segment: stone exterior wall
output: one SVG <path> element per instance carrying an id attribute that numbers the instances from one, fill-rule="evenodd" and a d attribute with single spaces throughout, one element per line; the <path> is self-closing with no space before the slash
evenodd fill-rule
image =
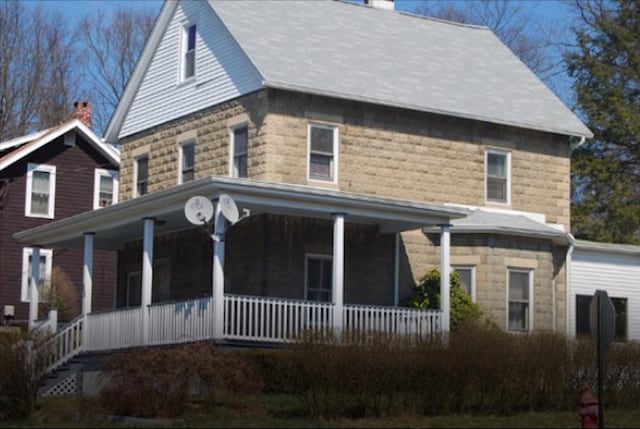
<path id="1" fill-rule="evenodd" d="M 134 186 L 133 181 L 135 158 L 145 153 L 149 154 L 149 176 L 148 191 L 153 192 L 168 188 L 178 184 L 179 170 L 179 144 L 185 140 L 196 139 L 194 164 L 195 179 L 214 175 L 229 176 L 229 157 L 230 127 L 246 123 L 249 128 L 249 158 L 248 173 L 251 178 L 264 179 L 267 168 L 267 147 L 265 143 L 264 121 L 266 112 L 266 92 L 262 91 L 242 97 L 162 125 L 146 132 L 129 137 L 121 142 L 122 146 L 120 174 L 120 201 L 132 198 Z"/>
<path id="2" fill-rule="evenodd" d="M 275 182 L 331 187 L 345 191 L 407 199 L 432 203 L 452 203 L 545 213 L 548 222 L 569 226 L 570 206 L 570 149 L 566 137 L 545 133 L 438 115 L 274 90 L 265 90 L 220 105 L 163 125 L 123 141 L 120 177 L 120 193 L 122 201 L 132 196 L 134 157 L 149 152 L 149 193 L 178 184 L 179 141 L 193 134 L 196 140 L 195 178 L 211 175 L 229 175 L 229 128 L 234 122 L 246 122 L 249 126 L 248 174 L 250 178 Z M 334 124 L 339 128 L 338 185 L 307 180 L 308 123 Z M 485 203 L 485 152 L 486 148 L 498 148 L 511 152 L 512 189 L 510 205 Z"/>
<path id="3" fill-rule="evenodd" d="M 548 222 L 562 224 L 569 228 L 570 206 L 570 149 L 567 137 L 557 135 L 438 115 L 315 96 L 278 91 L 269 91 L 268 143 L 271 153 L 269 161 L 272 165 L 266 177 L 271 181 L 322 186 L 322 182 L 307 181 L 307 127 L 310 122 L 333 124 L 339 128 L 338 189 L 345 191 L 393 197 L 432 203 L 452 203 L 545 213 Z M 487 148 L 503 149 L 511 153 L 512 179 L 511 205 L 485 203 L 485 152 Z"/>
<path id="4" fill-rule="evenodd" d="M 450 203 L 545 213 L 547 222 L 562 224 L 568 230 L 570 217 L 570 146 L 565 136 L 426 113 L 276 90 L 263 90 L 163 125 L 123 141 L 120 187 L 121 200 L 132 198 L 134 158 L 145 151 L 149 153 L 149 193 L 177 185 L 180 138 L 196 138 L 195 178 L 229 174 L 230 126 L 247 122 L 249 129 L 248 174 L 250 178 L 274 182 L 320 186 L 346 191 L 435 203 Z M 227 242 L 227 262 L 239 258 L 242 263 L 229 262 L 226 290 L 231 293 L 303 298 L 305 253 L 331 254 L 331 222 L 321 220 L 268 217 L 246 219 L 240 228 L 231 228 Z M 534 264 L 534 325 L 536 329 L 565 330 L 565 302 L 564 248 L 556 249 L 550 242 L 485 235 L 457 237 L 452 235 L 452 263 L 456 265 L 456 258 L 475 258 L 478 302 L 499 326 L 505 327 L 507 309 L 506 266 L 515 262 Z M 349 224 L 347 214 L 345 303 L 393 305 L 394 236 L 377 234 L 374 228 Z M 440 265 L 440 248 L 419 230 L 402 234 L 400 245 L 400 304 L 406 303 L 414 290 L 415 282 L 429 270 Z M 308 181 L 308 123 L 337 125 L 339 138 L 337 183 Z M 485 151 L 489 148 L 506 150 L 511 154 L 511 205 L 485 203 Z"/>
<path id="5" fill-rule="evenodd" d="M 533 325 L 535 330 L 556 331 L 564 331 L 566 323 L 566 298 L 565 247 L 559 247 L 546 240 L 532 239 L 490 234 L 453 234 L 451 240 L 451 265 L 459 265 L 474 266 L 476 277 L 476 300 L 488 317 L 501 328 L 506 329 L 507 325 L 508 299 L 507 284 L 508 268 L 530 270 L 533 274 Z M 427 234 L 427 243 L 423 243 L 419 236 L 413 234 L 403 234 L 403 241 L 414 271 L 424 274 L 432 268 L 439 268 L 439 235 Z"/>

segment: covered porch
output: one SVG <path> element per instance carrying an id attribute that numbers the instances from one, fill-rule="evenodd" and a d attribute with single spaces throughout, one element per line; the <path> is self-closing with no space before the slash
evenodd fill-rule
<path id="1" fill-rule="evenodd" d="M 17 239 L 34 247 L 31 297 L 38 297 L 39 273 L 37 247 L 84 247 L 83 290 L 82 315 L 57 335 L 61 338 L 75 338 L 72 342 L 82 351 L 106 350 L 145 345 L 166 344 L 206 339 L 275 342 L 295 341 L 306 330 L 312 329 L 327 333 L 338 332 L 342 335 L 368 331 L 423 335 L 449 330 L 449 282 L 442 281 L 442 306 L 440 310 L 417 310 L 399 306 L 399 233 L 436 225 L 440 230 L 440 268 L 443 280 L 449 278 L 450 222 L 467 214 L 465 210 L 410 201 L 357 194 L 315 187 L 212 176 L 133 199 L 97 211 L 89 212 L 16 234 Z M 302 297 L 241 294 L 230 291 L 225 269 L 232 261 L 225 260 L 230 232 L 257 217 L 264 215 L 317 220 L 331 226 L 327 230 L 330 254 L 326 256 L 330 280 L 325 300 L 315 300 L 306 290 Z M 194 228 L 186 219 L 184 212 L 186 200 L 199 194 L 214 202 L 215 212 L 210 225 L 201 226 L 209 236 L 210 276 L 207 281 L 210 287 L 205 296 L 185 297 L 176 301 L 153 302 L 154 268 L 154 243 L 158 237 L 179 234 Z M 363 226 L 387 237 L 393 249 L 387 262 L 394 272 L 388 288 L 393 292 L 388 305 L 345 303 L 345 263 L 345 224 Z M 140 244 L 140 305 L 98 313 L 91 311 L 93 249 L 123 249 L 126 244 L 137 240 Z M 243 217 L 232 225 L 223 215 L 218 199 L 223 194 L 231 196 Z M 31 299 L 30 323 L 34 325 L 38 299 Z M 62 349 L 77 348 L 67 344 Z M 181 266 L 188 268 L 188 261 Z"/>

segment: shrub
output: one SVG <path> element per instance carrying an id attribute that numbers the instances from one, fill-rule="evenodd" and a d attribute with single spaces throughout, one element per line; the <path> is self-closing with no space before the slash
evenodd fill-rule
<path id="1" fill-rule="evenodd" d="M 37 391 L 46 368 L 46 358 L 50 335 L 36 330 L 26 332 L 0 332 L 0 421 L 22 419 L 29 417 L 35 406 Z"/>
<path id="2" fill-rule="evenodd" d="M 465 325 L 476 322 L 481 319 L 483 313 L 480 307 L 472 301 L 471 297 L 461 288 L 462 284 L 458 273 L 452 271 L 450 275 L 450 327 L 453 332 L 459 330 Z M 416 308 L 423 308 L 436 309 L 440 308 L 440 282 L 441 276 L 438 269 L 433 269 L 420 279 L 420 281 L 416 286 L 416 291 L 414 296 L 410 301 L 410 306 Z"/>
<path id="3" fill-rule="evenodd" d="M 108 381 L 100 394 L 101 401 L 106 409 L 115 414 L 139 417 L 174 417 L 182 414 L 185 410 L 191 394 L 197 394 L 210 403 L 218 391 L 225 390 L 236 392 L 258 392 L 262 387 L 262 382 L 253 369 L 248 359 L 239 354 L 217 351 L 212 343 L 201 342 L 186 345 L 137 349 L 118 355 L 105 362 L 103 369 Z"/>
<path id="4" fill-rule="evenodd" d="M 591 342 L 569 340 L 561 335 L 549 332 L 513 335 L 483 324 L 474 324 L 452 333 L 445 342 L 440 335 L 419 340 L 381 335 L 366 335 L 367 342 L 352 342 L 309 337 L 289 350 L 291 378 L 296 381 L 291 391 L 298 397 L 310 415 L 317 418 L 356 418 L 372 416 L 400 416 L 410 414 L 438 415 L 449 414 L 483 414 L 506 415 L 519 412 L 575 410 L 581 387 L 586 382 L 595 385 L 595 351 Z M 607 356 L 606 402 L 609 407 L 636 407 L 640 396 L 640 371 L 636 368 L 640 358 L 640 345 L 636 343 L 613 344 Z"/>

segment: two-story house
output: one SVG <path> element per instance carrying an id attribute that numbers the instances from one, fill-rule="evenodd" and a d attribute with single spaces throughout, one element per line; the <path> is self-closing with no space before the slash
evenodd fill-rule
<path id="1" fill-rule="evenodd" d="M 37 302 L 32 301 L 30 287 L 34 247 L 18 242 L 12 235 L 21 230 L 51 223 L 60 219 L 107 206 L 117 202 L 118 186 L 119 153 L 114 147 L 101 141 L 91 129 L 91 103 L 84 101 L 74 103 L 73 116 L 70 120 L 48 129 L 0 142 L 0 302 L 4 316 L 15 318 L 15 323 L 39 318 Z M 45 246 L 34 249 L 39 255 L 39 280 L 41 287 L 40 304 L 51 298 L 51 304 L 65 304 L 60 310 L 60 320 L 69 320 L 79 314 L 83 295 L 83 252 L 75 248 L 50 248 Z M 100 251 L 95 254 L 96 262 L 93 273 L 97 289 L 93 297 L 94 309 L 112 308 L 115 283 L 116 254 Z M 58 299 L 47 293 L 53 286 Z"/>
<path id="2" fill-rule="evenodd" d="M 449 329 L 447 275 L 451 267 L 460 273 L 470 294 L 498 326 L 508 331 L 567 330 L 566 255 L 570 246 L 570 144 L 593 134 L 488 28 L 434 20 L 379 7 L 340 1 L 257 1 L 166 1 L 107 130 L 106 141 L 121 144 L 120 204 L 17 234 L 21 241 L 48 246 L 83 246 L 89 256 L 94 249 L 119 248 L 117 312 L 88 314 L 85 348 L 103 349 L 205 338 L 286 341 L 306 327 L 331 327 L 342 330 L 375 329 L 397 332 L 431 332 Z M 418 279 L 433 267 L 444 272 L 442 311 L 418 311 L 405 308 Z M 195 227 L 185 217 L 186 202 L 200 194 L 216 206 L 210 223 Z"/>

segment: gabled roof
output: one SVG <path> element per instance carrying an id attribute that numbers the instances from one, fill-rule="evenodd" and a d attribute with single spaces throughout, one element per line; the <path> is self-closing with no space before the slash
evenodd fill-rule
<path id="1" fill-rule="evenodd" d="M 466 233 L 471 234 L 497 234 L 535 238 L 548 239 L 557 244 L 566 245 L 570 244 L 574 241 L 570 235 L 556 227 L 535 220 L 528 216 L 522 214 L 487 211 L 480 209 L 475 209 L 467 217 L 453 220 L 451 231 L 452 234 Z M 431 233 L 440 231 L 433 229 L 425 228 L 424 232 Z"/>
<path id="2" fill-rule="evenodd" d="M 0 157 L 0 171 L 8 167 L 61 136 L 71 131 L 75 131 L 84 137 L 84 139 L 111 162 L 115 166 L 119 166 L 120 162 L 120 156 L 118 150 L 112 146 L 103 142 L 91 129 L 78 119 L 72 119 L 58 126 L 54 127 L 21 137 L 15 138 L 4 142 L 0 142 L 0 151 L 14 149 L 5 155 Z"/>
<path id="3" fill-rule="evenodd" d="M 224 1 L 211 0 L 207 2 L 263 78 L 263 87 L 277 88 L 411 109 L 574 136 L 592 137 L 590 130 L 486 27 L 464 25 L 339 1 L 296 1 L 262 0 Z M 107 140 L 114 143 L 129 105 L 176 6 L 176 2 L 167 2 L 163 7 L 156 26 L 106 133 Z"/>

